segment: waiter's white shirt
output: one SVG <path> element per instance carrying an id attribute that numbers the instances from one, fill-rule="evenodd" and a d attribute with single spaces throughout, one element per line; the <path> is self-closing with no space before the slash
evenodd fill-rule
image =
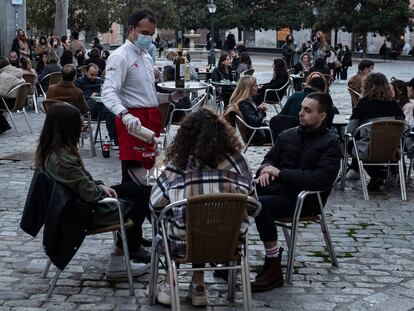
<path id="1" fill-rule="evenodd" d="M 145 108 L 158 107 L 159 103 L 167 102 L 169 94 L 157 93 L 155 87 L 155 80 L 152 60 L 150 55 L 145 51 L 138 48 L 130 41 L 126 39 L 126 42 L 112 53 L 107 60 L 106 69 L 105 81 L 103 85 L 102 98 L 104 105 L 116 115 L 129 108 Z"/>

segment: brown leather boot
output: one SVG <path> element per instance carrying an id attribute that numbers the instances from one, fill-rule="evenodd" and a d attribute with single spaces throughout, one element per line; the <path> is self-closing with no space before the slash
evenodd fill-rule
<path id="1" fill-rule="evenodd" d="M 276 287 L 282 287 L 284 283 L 283 274 L 281 266 L 281 260 L 283 248 L 279 248 L 279 255 L 275 258 L 271 258 L 265 257 L 265 263 L 262 270 L 256 277 L 254 282 L 251 282 L 251 286 L 252 292 L 261 292 L 270 290 Z"/>

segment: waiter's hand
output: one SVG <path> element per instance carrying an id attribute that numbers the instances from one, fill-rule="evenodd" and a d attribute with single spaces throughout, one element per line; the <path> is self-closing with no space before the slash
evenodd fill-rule
<path id="1" fill-rule="evenodd" d="M 189 92 L 181 91 L 176 91 L 171 94 L 170 93 L 170 97 L 171 101 L 177 101 L 185 97 L 188 93 Z"/>
<path id="2" fill-rule="evenodd" d="M 141 127 L 141 123 L 139 119 L 131 114 L 129 113 L 122 115 L 122 121 L 123 123 L 126 127 L 129 132 L 134 132 L 138 131 Z"/>

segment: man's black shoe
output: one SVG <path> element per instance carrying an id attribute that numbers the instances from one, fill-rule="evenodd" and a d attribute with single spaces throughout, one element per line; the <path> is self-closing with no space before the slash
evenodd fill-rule
<path id="1" fill-rule="evenodd" d="M 224 281 L 228 282 L 228 275 L 229 271 L 227 270 L 214 270 L 213 275 L 214 277 L 223 279 Z"/>
<path id="2" fill-rule="evenodd" d="M 380 187 L 383 183 L 383 178 L 379 177 L 378 178 L 372 179 L 370 181 L 368 185 L 367 186 L 368 190 L 374 191 L 379 189 Z"/>
<path id="3" fill-rule="evenodd" d="M 130 251 L 129 254 L 130 259 L 134 261 L 132 262 L 145 263 L 149 263 L 151 259 L 151 253 L 148 251 L 142 246 L 140 246 L 137 250 L 133 251 Z"/>
<path id="4" fill-rule="evenodd" d="M 148 238 L 144 237 L 142 237 L 141 240 L 141 245 L 145 247 L 151 247 L 152 245 L 152 240 Z"/>

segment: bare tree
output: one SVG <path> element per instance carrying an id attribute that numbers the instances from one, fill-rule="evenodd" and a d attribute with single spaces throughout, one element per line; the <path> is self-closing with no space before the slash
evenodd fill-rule
<path id="1" fill-rule="evenodd" d="M 68 22 L 68 16 L 69 0 L 56 0 L 56 10 L 54 28 L 54 34 L 60 36 L 66 35 L 67 34 Z"/>

